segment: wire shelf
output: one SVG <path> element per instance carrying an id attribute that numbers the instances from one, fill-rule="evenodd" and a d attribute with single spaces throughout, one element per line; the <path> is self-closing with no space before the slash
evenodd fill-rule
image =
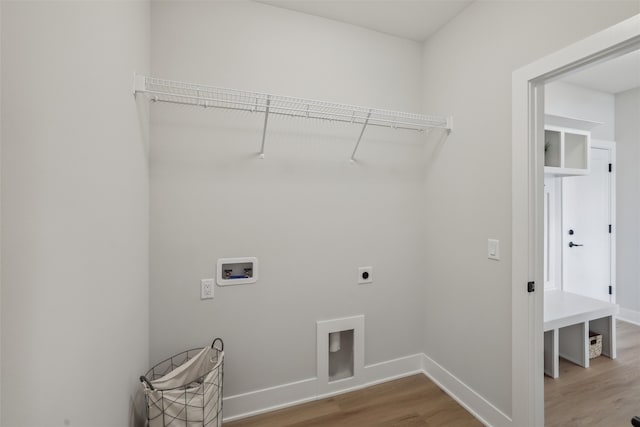
<path id="1" fill-rule="evenodd" d="M 153 102 L 164 102 L 202 107 L 246 111 L 265 114 L 264 126 L 262 138 L 261 157 L 264 157 L 264 148 L 265 134 L 269 115 L 275 115 L 349 123 L 361 125 L 362 129 L 351 159 L 353 160 L 366 126 L 375 126 L 417 131 L 423 131 L 434 128 L 444 129 L 448 131 L 452 130 L 452 119 L 447 117 L 394 111 L 321 101 L 208 86 L 135 75 L 134 80 L 134 94 L 143 93 Z"/>

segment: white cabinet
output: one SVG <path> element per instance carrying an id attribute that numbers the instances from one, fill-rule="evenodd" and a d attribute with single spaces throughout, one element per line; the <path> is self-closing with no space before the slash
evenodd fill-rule
<path id="1" fill-rule="evenodd" d="M 562 176 L 575 175 L 583 175 L 589 173 L 590 131 L 552 126 L 545 126 L 545 155 L 544 170 L 546 174 Z"/>

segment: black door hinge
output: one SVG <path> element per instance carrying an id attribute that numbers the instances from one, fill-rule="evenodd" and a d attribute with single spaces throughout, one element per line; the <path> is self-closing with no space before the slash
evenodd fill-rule
<path id="1" fill-rule="evenodd" d="M 527 291 L 530 293 L 535 291 L 535 282 L 533 281 L 531 281 L 527 283 Z"/>
<path id="2" fill-rule="evenodd" d="M 608 291 L 609 295 L 612 295 L 612 288 L 611 284 L 608 288 Z"/>
<path id="3" fill-rule="evenodd" d="M 609 163 L 608 166 L 608 172 L 612 172 L 612 163 Z"/>

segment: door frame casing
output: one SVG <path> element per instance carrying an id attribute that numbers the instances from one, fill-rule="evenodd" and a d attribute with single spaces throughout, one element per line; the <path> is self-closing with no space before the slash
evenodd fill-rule
<path id="1" fill-rule="evenodd" d="M 512 426 L 544 426 L 543 337 L 543 204 L 544 124 L 544 85 L 566 74 L 616 57 L 640 48 L 640 18 L 639 14 L 513 72 L 512 77 L 512 307 Z M 528 281 L 538 283 L 536 292 L 528 292 Z"/>

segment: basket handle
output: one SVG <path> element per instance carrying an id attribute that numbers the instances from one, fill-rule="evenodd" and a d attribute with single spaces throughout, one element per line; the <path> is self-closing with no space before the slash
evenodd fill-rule
<path id="1" fill-rule="evenodd" d="M 220 346 L 219 350 L 222 351 L 224 350 L 224 344 L 222 339 L 220 338 L 215 338 L 211 346 L 212 349 L 216 348 L 215 346 L 216 342 L 219 342 Z"/>
<path id="2" fill-rule="evenodd" d="M 155 388 L 148 379 L 144 376 L 140 376 L 139 380 L 140 378 L 141 383 L 145 383 L 151 390 L 155 390 Z"/>

